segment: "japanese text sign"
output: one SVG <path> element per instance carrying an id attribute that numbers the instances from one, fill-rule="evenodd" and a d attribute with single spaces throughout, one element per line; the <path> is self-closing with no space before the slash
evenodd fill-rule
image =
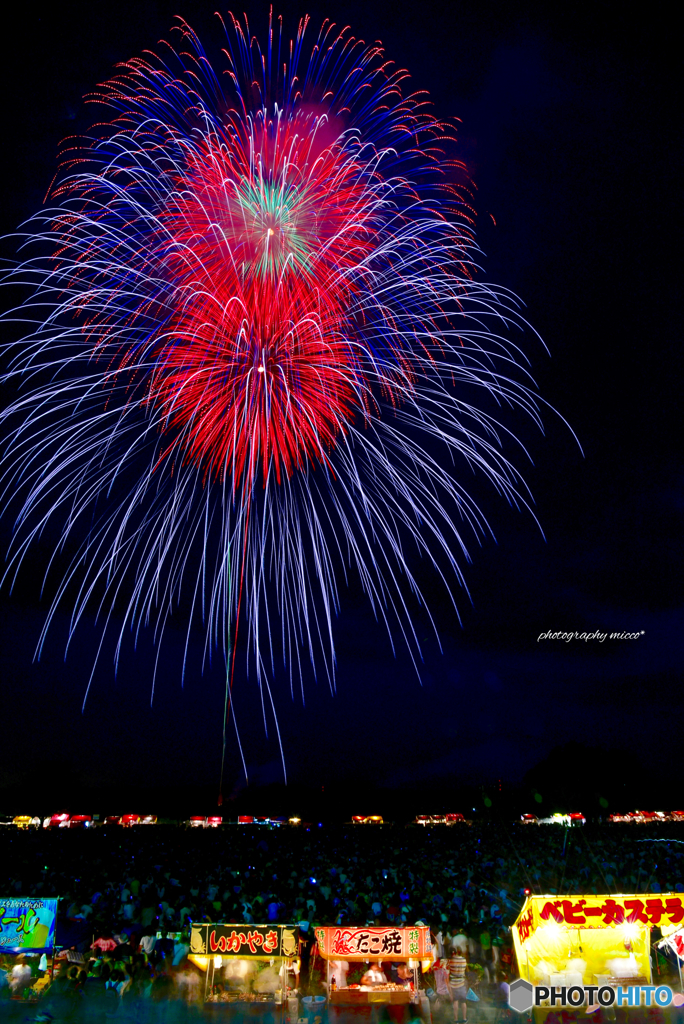
<path id="1" fill-rule="evenodd" d="M 191 953 L 202 955 L 224 955 L 248 958 L 293 957 L 297 955 L 297 945 L 294 925 L 261 925 L 193 923 L 190 940 Z"/>
<path id="2" fill-rule="evenodd" d="M 600 929 L 622 925 L 637 925 L 644 928 L 675 926 L 684 920 L 684 894 L 678 893 L 603 896 L 529 896 L 516 923 L 519 939 L 523 943 L 539 928 L 551 924 L 567 928 Z"/>
<path id="3" fill-rule="evenodd" d="M 410 958 L 426 958 L 432 956 L 432 947 L 429 928 L 420 926 L 405 928 L 377 928 L 333 927 L 317 928 L 315 932 L 320 954 L 325 958 L 357 961 L 370 959 L 406 961 Z"/>
<path id="4" fill-rule="evenodd" d="M 24 950 L 46 950 L 54 947 L 55 927 L 58 905 L 58 898 L 36 899 L 14 897 L 0 900 L 0 952 L 8 952 Z"/>

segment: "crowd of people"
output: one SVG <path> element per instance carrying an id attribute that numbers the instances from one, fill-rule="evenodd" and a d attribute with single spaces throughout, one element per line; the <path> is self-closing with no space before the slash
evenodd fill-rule
<path id="1" fill-rule="evenodd" d="M 340 828 L 223 829 L 190 831 L 161 826 L 125 830 L 115 826 L 77 833 L 69 830 L 6 831 L 1 834 L 0 895 L 60 898 L 57 943 L 79 955 L 79 964 L 64 959 L 52 983 L 51 1001 L 120 999 L 157 1001 L 182 988 L 188 1000 L 200 999 L 197 974 L 186 967 L 191 922 L 286 923 L 297 925 L 304 986 L 316 986 L 314 929 L 317 924 L 426 924 L 431 928 L 442 967 L 457 954 L 467 961 L 471 981 L 492 985 L 508 978 L 513 968 L 510 929 L 529 891 L 553 894 L 684 891 L 684 842 L 674 830 L 612 826 L 577 828 L 513 826 L 483 823 L 430 829 L 363 826 Z M 22 984 L 12 965 L 5 972 L 5 989 Z M 432 987 L 444 982 L 438 973 L 428 979 Z M 33 983 L 40 964 L 32 963 Z"/>

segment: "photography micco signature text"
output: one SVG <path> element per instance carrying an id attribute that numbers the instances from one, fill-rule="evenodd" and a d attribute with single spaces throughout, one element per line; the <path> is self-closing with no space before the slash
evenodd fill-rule
<path id="1" fill-rule="evenodd" d="M 636 640 L 645 634 L 644 630 L 635 632 L 621 631 L 608 633 L 597 630 L 589 632 L 581 632 L 573 631 L 567 632 L 550 630 L 539 634 L 537 642 L 544 640 L 561 640 L 567 642 L 575 640 L 586 641 L 597 641 L 602 643 L 606 640 Z"/>

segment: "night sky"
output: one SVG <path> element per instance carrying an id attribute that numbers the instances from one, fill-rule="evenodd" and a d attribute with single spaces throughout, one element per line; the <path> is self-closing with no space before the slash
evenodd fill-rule
<path id="1" fill-rule="evenodd" d="M 681 168 L 675 71 L 680 61 L 664 5 L 582 4 L 330 2 L 279 5 L 292 32 L 300 14 L 310 12 L 314 29 L 327 16 L 369 42 L 381 38 L 389 57 L 410 70 L 414 87 L 428 89 L 440 116 L 460 118 L 460 153 L 477 185 L 478 235 L 486 278 L 518 293 L 551 358 L 530 331 L 523 342 L 543 397 L 575 430 L 584 454 L 559 416 L 546 412 L 544 437 L 520 416 L 505 421 L 524 438 L 535 463 L 526 470 L 543 536 L 531 516 L 497 501 L 484 481 L 471 483 L 489 515 L 497 540 L 471 549 L 467 594 L 459 594 L 461 625 L 428 574 L 420 576 L 431 596 L 443 652 L 418 615 L 425 660 L 418 677 L 401 647 L 396 655 L 356 584 L 344 592 L 336 633 L 338 672 L 334 698 L 324 679 L 307 681 L 305 707 L 284 676 L 275 678 L 276 701 L 289 779 L 298 784 L 403 787 L 515 782 L 553 748 L 570 740 L 615 751 L 615 773 L 672 771 L 684 721 L 681 693 L 684 476 L 681 451 L 680 249 L 674 199 Z M 136 650 L 126 650 L 116 679 L 109 659 L 99 667 L 84 714 L 80 709 L 99 635 L 93 619 L 85 620 L 72 655 L 63 662 L 66 613 L 57 620 L 39 664 L 32 658 L 47 606 L 38 591 L 51 540 L 32 555 L 13 595 L 3 592 L 0 660 L 5 727 L 0 753 L 0 792 L 11 793 L 29 770 L 47 770 L 61 784 L 215 782 L 218 772 L 223 675 L 220 661 L 200 674 L 202 635 L 193 637 L 194 665 L 181 688 L 182 620 L 165 645 L 153 708 L 149 702 L 154 650 L 149 631 Z M 89 124 L 80 96 L 122 61 L 167 35 L 175 13 L 184 15 L 202 36 L 212 31 L 213 2 L 193 0 L 67 3 L 17 4 L 2 61 L 4 123 L 2 229 L 7 233 L 39 206 L 54 174 L 57 142 Z M 272 719 L 266 739 L 255 684 L 237 672 L 236 707 L 252 785 L 283 780 Z M 639 632 L 637 640 L 537 640 L 547 631 Z M 266 1 L 246 5 L 252 31 L 263 34 L 269 13 Z M 237 747 L 230 740 L 227 791 L 241 786 Z"/>

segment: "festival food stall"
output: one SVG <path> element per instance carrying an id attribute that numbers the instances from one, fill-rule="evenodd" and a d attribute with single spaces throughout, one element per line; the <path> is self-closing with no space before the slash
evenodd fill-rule
<path id="1" fill-rule="evenodd" d="M 90 829 L 93 825 L 93 819 L 91 815 L 72 815 L 69 821 L 68 827 L 72 829 Z"/>
<path id="2" fill-rule="evenodd" d="M 188 960 L 205 972 L 205 1002 L 217 1003 L 251 1004 L 271 1003 L 282 1008 L 286 1003 L 289 991 L 295 987 L 289 982 L 298 977 L 300 966 L 295 925 L 282 925 L 207 923 L 192 923 Z"/>
<path id="3" fill-rule="evenodd" d="M 520 976 L 533 984 L 552 986 L 651 984 L 650 929 L 659 925 L 663 932 L 680 925 L 684 918 L 684 893 L 661 894 L 561 896 L 555 895 L 529 895 L 512 929 L 514 945 Z"/>
<path id="4" fill-rule="evenodd" d="M 20 829 L 27 829 L 31 827 L 40 827 L 40 819 L 35 817 L 21 815 L 23 816 L 15 816 L 12 821 L 13 825 Z"/>
<path id="5" fill-rule="evenodd" d="M 58 903 L 58 898 L 35 899 L 18 897 L 12 897 L 0 900 L 0 961 L 8 974 L 8 984 L 12 998 L 23 999 L 37 998 L 42 986 L 47 983 L 47 954 L 53 954 Z"/>
<path id="6" fill-rule="evenodd" d="M 334 926 L 315 928 L 319 955 L 326 961 L 329 1000 L 332 1005 L 360 1005 L 372 1003 L 409 1004 L 419 1002 L 417 971 L 421 965 L 426 969 L 431 966 L 434 958 L 429 927 L 413 926 L 406 928 Z M 402 983 L 384 982 L 369 984 L 347 984 L 348 964 L 361 962 L 385 964 L 398 962 L 408 966 L 412 974 L 412 981 L 406 980 Z"/>
<path id="7" fill-rule="evenodd" d="M 49 828 L 69 828 L 70 815 L 66 813 L 59 813 L 57 814 L 52 814 L 49 819 L 46 819 L 44 823 L 44 827 Z"/>

